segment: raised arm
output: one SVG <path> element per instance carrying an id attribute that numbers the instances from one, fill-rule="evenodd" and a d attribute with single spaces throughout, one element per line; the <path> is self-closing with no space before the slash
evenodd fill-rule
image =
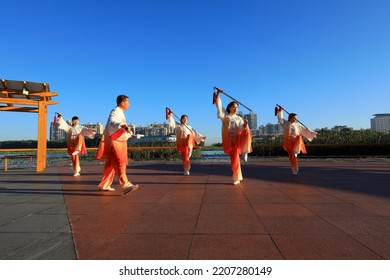
<path id="1" fill-rule="evenodd" d="M 63 120 L 62 115 L 63 114 L 58 113 L 57 124 L 58 128 L 67 132 L 71 129 L 71 126 L 66 123 L 67 122 Z"/>
<path id="2" fill-rule="evenodd" d="M 225 118 L 226 114 L 227 114 L 222 105 L 222 101 L 221 100 L 219 90 L 216 94 L 215 98 L 215 102 L 214 102 L 217 108 L 217 118 L 221 119 L 222 121 Z"/>
<path id="3" fill-rule="evenodd" d="M 277 114 L 278 122 L 281 126 L 282 125 L 286 122 L 283 117 L 283 109 L 280 105 L 277 111 Z"/>
<path id="4" fill-rule="evenodd" d="M 170 114 L 169 112 L 169 119 L 168 117 L 169 126 L 174 129 L 179 125 L 180 125 L 177 121 L 176 123 L 172 115 L 172 111 Z"/>

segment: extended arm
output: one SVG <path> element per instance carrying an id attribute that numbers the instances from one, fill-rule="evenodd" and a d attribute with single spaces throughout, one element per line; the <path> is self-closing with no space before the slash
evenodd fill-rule
<path id="1" fill-rule="evenodd" d="M 206 139 L 206 137 L 201 135 L 201 134 L 196 131 L 192 129 L 192 128 L 191 126 L 192 132 L 193 130 L 192 135 L 193 137 L 195 142 L 199 145 L 200 143 Z"/>
<path id="2" fill-rule="evenodd" d="M 300 124 L 301 134 L 302 136 L 306 138 L 310 141 L 314 140 L 312 139 L 316 137 L 317 137 L 318 133 L 307 128 L 301 125 Z"/>
<path id="3" fill-rule="evenodd" d="M 91 139 L 93 139 L 95 137 L 96 131 L 95 129 L 88 128 L 83 126 L 81 131 L 80 134 Z"/>

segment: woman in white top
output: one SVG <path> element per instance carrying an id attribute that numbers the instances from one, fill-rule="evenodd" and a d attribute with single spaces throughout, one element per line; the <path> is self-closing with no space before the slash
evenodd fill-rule
<path id="1" fill-rule="evenodd" d="M 68 137 L 67 138 L 67 151 L 71 158 L 73 164 L 74 170 L 74 176 L 80 176 L 81 167 L 80 166 L 79 154 L 86 154 L 86 148 L 84 138 L 84 136 L 93 139 L 96 133 L 96 130 L 85 127 L 79 125 L 79 119 L 76 115 L 72 119 L 72 125 L 68 125 L 63 119 L 61 114 L 58 113 L 58 128 L 63 130 L 67 132 Z"/>
<path id="2" fill-rule="evenodd" d="M 234 185 L 238 185 L 243 179 L 240 161 L 240 154 L 243 154 L 244 161 L 247 161 L 247 154 L 252 152 L 251 143 L 252 139 L 250 130 L 248 126 L 247 120 L 243 120 L 241 116 L 237 115 L 238 109 L 238 103 L 234 101 L 230 102 L 225 110 L 223 109 L 221 100 L 219 96 L 221 91 L 219 89 L 215 96 L 215 102 L 217 109 L 217 116 L 222 122 L 222 139 L 224 152 L 229 155 L 231 162 L 232 176 Z"/>
<path id="3" fill-rule="evenodd" d="M 173 118 L 172 114 L 173 112 L 169 110 L 168 117 L 170 127 L 175 128 L 176 130 L 176 142 L 177 150 L 181 155 L 183 161 L 184 175 L 188 176 L 191 173 L 189 172 L 191 167 L 190 162 L 190 158 L 192 154 L 193 147 L 195 143 L 199 144 L 200 142 L 205 140 L 206 137 L 200 134 L 194 130 L 191 126 L 187 124 L 188 120 L 188 115 L 182 115 L 180 119 L 180 123 L 176 123 Z"/>
<path id="4" fill-rule="evenodd" d="M 299 153 L 305 154 L 307 153 L 302 137 L 302 136 L 306 138 L 311 142 L 313 138 L 317 137 L 318 133 L 311 130 L 297 122 L 298 116 L 294 113 L 290 113 L 287 121 L 283 119 L 283 108 L 279 105 L 276 111 L 279 123 L 282 127 L 283 131 L 283 149 L 288 152 L 288 156 L 291 163 L 292 173 L 297 176 L 299 170 L 297 157 Z"/>

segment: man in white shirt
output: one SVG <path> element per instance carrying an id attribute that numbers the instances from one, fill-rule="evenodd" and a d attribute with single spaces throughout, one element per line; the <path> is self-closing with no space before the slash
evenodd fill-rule
<path id="1" fill-rule="evenodd" d="M 127 179 L 126 169 L 128 162 L 127 140 L 132 136 L 131 128 L 127 125 L 124 113 L 130 106 L 130 102 L 128 97 L 124 95 L 119 95 L 116 100 L 118 106 L 112 110 L 108 118 L 106 126 L 95 158 L 106 162 L 103 172 L 102 179 L 98 187 L 100 191 L 115 191 L 115 189 L 111 187 L 115 174 L 117 175 L 123 194 L 127 194 L 132 191 L 138 189 L 139 185 L 134 185 Z"/>

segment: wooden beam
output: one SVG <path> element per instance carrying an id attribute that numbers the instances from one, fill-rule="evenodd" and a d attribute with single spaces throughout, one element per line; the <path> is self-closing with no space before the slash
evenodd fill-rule
<path id="1" fill-rule="evenodd" d="M 29 93 L 28 97 L 29 96 L 33 96 L 48 97 L 58 96 L 58 93 L 56 92 L 32 92 L 34 93 Z"/>
<path id="2" fill-rule="evenodd" d="M 29 105 L 38 107 L 38 101 L 31 100 L 18 98 L 0 98 L 0 103 L 10 104 L 14 104 Z"/>
<path id="3" fill-rule="evenodd" d="M 34 106 L 38 107 L 38 102 L 41 100 L 35 100 L 16 98 L 0 98 L 0 103 L 9 104 L 28 105 Z M 50 105 L 58 104 L 58 102 L 56 101 L 46 100 L 47 104 Z"/>
<path id="4" fill-rule="evenodd" d="M 0 106 L 0 111 L 17 112 L 23 112 L 34 113 L 38 113 L 38 108 L 32 107 L 27 107 L 9 106 Z"/>

